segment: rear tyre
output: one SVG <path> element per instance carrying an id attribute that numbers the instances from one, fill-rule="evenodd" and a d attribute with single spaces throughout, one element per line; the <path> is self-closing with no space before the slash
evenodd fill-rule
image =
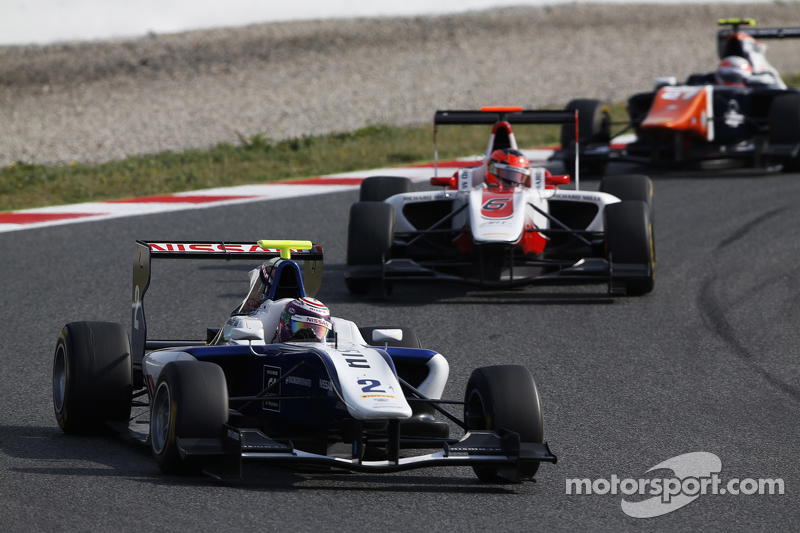
<path id="1" fill-rule="evenodd" d="M 642 175 L 621 175 L 617 176 L 607 176 L 602 179 L 599 188 L 600 192 L 604 192 L 612 195 L 618 198 L 622 201 L 643 201 L 648 206 L 650 217 L 650 224 L 654 227 L 653 186 L 652 180 L 648 176 Z M 655 247 L 655 242 L 653 239 L 653 248 L 654 258 L 657 259 L 657 251 Z"/>
<path id="2" fill-rule="evenodd" d="M 475 369 L 469 379 L 466 387 L 464 419 L 470 429 L 481 430 L 489 430 L 499 433 L 501 429 L 519 433 L 521 442 L 532 443 L 543 443 L 543 420 L 540 397 L 533 377 L 526 367 L 519 365 L 503 365 Z M 492 483 L 503 483 L 508 481 L 498 475 L 498 469 L 490 467 L 472 467 L 480 481 Z M 532 478 L 539 469 L 538 461 L 521 465 L 520 475 L 524 478 Z"/>
<path id="3" fill-rule="evenodd" d="M 101 322 L 74 322 L 65 325 L 59 335 L 54 355 L 53 372 L 53 400 L 55 416 L 60 427 L 67 434 L 85 434 L 99 431 L 105 421 L 126 421 L 130 418 L 132 390 L 132 370 L 130 356 L 130 343 L 126 329 L 121 324 Z"/>
<path id="4" fill-rule="evenodd" d="M 620 175 L 616 176 L 607 176 L 602 179 L 599 186 L 599 191 L 613 195 L 622 201 L 640 201 L 645 202 L 650 210 L 651 222 L 653 217 L 653 186 L 652 181 L 648 176 L 642 175 Z"/>
<path id="5" fill-rule="evenodd" d="M 394 234 L 395 211 L 391 205 L 381 202 L 357 202 L 351 206 L 348 227 L 347 256 L 347 266 L 369 265 L 380 266 L 384 258 L 388 259 L 393 242 Z M 354 278 L 346 277 L 345 281 L 349 291 L 354 294 L 366 294 L 375 280 L 366 278 Z"/>
<path id="6" fill-rule="evenodd" d="M 189 474 L 198 473 L 202 466 L 199 462 L 181 458 L 178 448 L 177 438 L 221 438 L 224 424 L 228 421 L 229 405 L 227 387 L 224 372 L 217 364 L 195 361 L 172 361 L 164 367 L 157 382 L 151 410 L 150 427 L 151 452 L 160 470 L 166 474 Z"/>
<path id="7" fill-rule="evenodd" d="M 377 176 L 365 178 L 360 187 L 360 202 L 369 201 L 382 202 L 388 198 L 397 194 L 405 193 L 411 191 L 411 180 L 405 177 Z"/>
<path id="8" fill-rule="evenodd" d="M 800 142 L 800 94 L 793 93 L 779 96 L 774 99 L 770 107 L 770 124 L 769 143 L 777 145 L 795 145 Z M 783 157 L 779 160 L 783 165 L 783 170 L 789 172 L 800 171 L 800 153 L 794 157 L 788 156 Z"/>
<path id="9" fill-rule="evenodd" d="M 569 102 L 566 107 L 567 111 L 579 111 L 579 137 L 581 152 L 591 145 L 603 144 L 609 145 L 611 136 L 611 120 L 609 106 L 600 101 L 589 99 L 577 99 Z M 574 150 L 575 132 L 574 122 L 562 125 L 561 134 L 561 146 L 566 156 L 564 161 L 565 171 L 574 178 L 575 170 Z M 600 176 L 606 172 L 608 166 L 608 162 L 581 162 L 580 172 L 590 175 Z"/>
<path id="10" fill-rule="evenodd" d="M 604 210 L 604 226 L 606 246 L 606 257 L 612 264 L 632 264 L 649 265 L 650 276 L 646 278 L 632 278 L 625 281 L 627 295 L 641 295 L 653 291 L 655 276 L 654 272 L 655 260 L 655 252 L 653 230 L 649 210 L 645 202 L 637 201 L 623 201 L 607 205 Z"/>

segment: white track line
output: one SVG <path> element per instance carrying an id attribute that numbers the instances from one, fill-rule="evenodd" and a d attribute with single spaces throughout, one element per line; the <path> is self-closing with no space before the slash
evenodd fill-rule
<path id="1" fill-rule="evenodd" d="M 118 201 L 96 202 L 29 209 L 0 214 L 0 232 L 6 232 L 43 227 L 183 210 L 198 209 L 253 202 L 317 195 L 357 189 L 365 177 L 379 175 L 405 176 L 416 182 L 425 181 L 433 176 L 433 167 L 410 167 L 385 168 L 338 174 L 294 181 L 218 188 Z M 444 163 L 439 167 L 439 175 L 451 175 L 460 167 L 451 163 L 451 167 Z"/>
<path id="2" fill-rule="evenodd" d="M 395 167 L 343 173 L 293 181 L 218 188 L 117 201 L 96 202 L 39 208 L 0 213 L 0 233 L 28 229 L 158 213 L 282 199 L 333 193 L 358 188 L 363 179 L 370 176 L 387 175 L 408 177 L 415 182 L 425 181 L 434 176 L 433 164 L 404 167 Z M 439 163 L 437 175 L 448 176 L 469 163 L 477 163 L 481 160 L 480 155 Z M 548 148 L 542 149 L 522 150 L 532 163 L 545 163 L 555 150 Z M 614 143 L 625 144 L 633 140 L 618 138 Z"/>

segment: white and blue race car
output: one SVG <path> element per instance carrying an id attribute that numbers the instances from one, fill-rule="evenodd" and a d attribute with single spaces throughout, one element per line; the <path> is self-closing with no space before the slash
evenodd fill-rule
<path id="1" fill-rule="evenodd" d="M 542 462 L 557 463 L 543 437 L 541 402 L 532 374 L 523 366 L 512 365 L 477 368 L 470 377 L 463 400 L 442 400 L 450 368 L 442 354 L 422 348 L 415 334 L 407 328 L 387 327 L 358 328 L 352 321 L 330 316 L 331 327 L 325 339 L 294 337 L 284 343 L 274 337 L 281 314 L 289 302 L 312 298 L 321 285 L 323 251 L 308 241 L 261 241 L 254 243 L 136 241 L 133 260 L 132 327 L 130 341 L 124 325 L 104 322 L 77 322 L 64 325 L 56 345 L 53 369 L 53 402 L 58 425 L 67 433 L 84 434 L 106 426 L 149 445 L 159 468 L 166 473 L 206 473 L 219 478 L 240 477 L 243 458 L 299 468 L 386 473 L 433 466 L 472 466 L 479 479 L 489 482 L 531 480 Z M 221 328 L 209 328 L 206 341 L 188 340 L 159 341 L 147 339 L 144 297 L 149 286 L 151 259 L 263 260 L 270 270 L 269 282 L 264 284 L 258 268 L 250 272 L 250 291 Z M 463 406 L 463 419 L 445 410 L 445 405 Z M 463 429 L 463 436 L 451 438 L 451 424 Z M 426 450 L 417 456 L 408 450 Z"/>

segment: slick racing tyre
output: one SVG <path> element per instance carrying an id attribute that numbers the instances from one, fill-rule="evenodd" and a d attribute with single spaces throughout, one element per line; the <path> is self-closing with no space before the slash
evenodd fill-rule
<path id="1" fill-rule="evenodd" d="M 405 177 L 377 176 L 365 178 L 360 187 L 360 202 L 369 201 L 382 202 L 388 198 L 397 194 L 406 193 L 411 191 L 411 180 Z"/>
<path id="2" fill-rule="evenodd" d="M 579 111 L 579 137 L 581 153 L 591 145 L 609 145 L 611 136 L 611 120 L 609 106 L 600 101 L 588 99 L 577 99 L 569 102 L 566 107 L 567 111 Z M 575 154 L 574 150 L 575 132 L 574 122 L 567 124 L 563 124 L 561 130 L 561 146 L 567 158 L 563 161 L 567 173 L 575 179 Z M 598 176 L 604 174 L 608 166 L 607 161 L 599 162 L 582 162 L 580 167 L 581 173 Z"/>
<path id="3" fill-rule="evenodd" d="M 601 180 L 599 188 L 600 192 L 608 193 L 616 197 L 622 201 L 643 201 L 648 206 L 651 226 L 654 226 L 653 187 L 652 181 L 648 176 L 642 175 L 620 175 L 616 176 L 606 176 Z M 655 241 L 653 241 L 654 252 L 654 256 L 657 260 L 657 251 L 655 247 Z"/>
<path id="4" fill-rule="evenodd" d="M 348 227 L 347 254 L 347 266 L 367 265 L 380 266 L 384 259 L 389 259 L 394 236 L 395 211 L 391 205 L 381 202 L 368 202 L 357 202 L 351 206 Z M 361 278 L 353 279 L 346 277 L 345 281 L 349 291 L 354 294 L 366 294 L 369 290 L 371 283 L 378 280 L 365 279 Z"/>
<path id="5" fill-rule="evenodd" d="M 128 421 L 131 411 L 132 387 L 132 369 L 130 357 L 130 343 L 126 329 L 120 324 L 101 322 L 74 322 L 65 325 L 59 335 L 54 355 L 53 370 L 53 400 L 55 415 L 60 428 L 66 433 L 73 434 L 92 433 L 102 428 L 105 421 Z"/>
<path id="6" fill-rule="evenodd" d="M 359 331 L 367 343 L 377 347 L 378 344 L 373 343 L 372 336 L 373 331 L 377 329 L 397 329 L 402 330 L 403 333 L 402 340 L 398 341 L 392 340 L 388 340 L 388 346 L 396 347 L 417 348 L 417 349 L 422 348 L 420 341 L 415 332 L 410 328 L 395 326 L 374 326 L 370 327 L 359 327 Z"/>
<path id="7" fill-rule="evenodd" d="M 776 97 L 772 102 L 770 108 L 770 126 L 769 141 L 771 145 L 784 145 L 788 147 L 795 146 L 800 142 L 800 93 L 791 93 Z M 783 170 L 789 172 L 800 171 L 800 153 L 794 156 L 788 155 L 781 158 L 780 161 L 783 165 Z"/>
<path id="8" fill-rule="evenodd" d="M 474 369 L 468 381 L 465 394 L 464 420 L 471 430 L 490 430 L 499 434 L 501 429 L 518 433 L 522 443 L 543 443 L 543 420 L 540 397 L 533 377 L 526 367 L 519 365 L 503 365 Z M 482 482 L 501 483 L 508 481 L 500 477 L 496 468 L 480 466 L 472 469 Z M 538 461 L 520 465 L 520 477 L 529 479 L 534 477 L 539 467 Z"/>
<path id="9" fill-rule="evenodd" d="M 646 203 L 650 211 L 651 223 L 653 219 L 653 186 L 652 181 L 648 176 L 642 175 L 619 175 L 615 176 L 607 176 L 602 179 L 599 186 L 599 191 L 613 195 L 622 201 L 641 201 Z"/>
<path id="10" fill-rule="evenodd" d="M 203 466 L 198 462 L 180 457 L 177 438 L 221 438 L 224 424 L 228 421 L 229 408 L 227 387 L 223 370 L 217 364 L 195 361 L 172 361 L 164 367 L 157 382 L 151 410 L 150 427 L 150 437 L 151 451 L 160 470 L 166 474 L 197 474 Z"/>
<path id="11" fill-rule="evenodd" d="M 613 264 L 625 264 L 648 265 L 650 274 L 648 277 L 636 277 L 625 280 L 627 295 L 641 295 L 653 291 L 655 276 L 654 272 L 655 262 L 655 252 L 653 230 L 648 207 L 643 201 L 624 201 L 607 205 L 604 210 L 604 225 L 606 248 L 606 257 L 613 269 Z"/>

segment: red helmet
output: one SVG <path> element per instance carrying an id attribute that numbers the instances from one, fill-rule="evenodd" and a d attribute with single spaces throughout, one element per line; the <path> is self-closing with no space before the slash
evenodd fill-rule
<path id="1" fill-rule="evenodd" d="M 286 342 L 290 340 L 324 342 L 329 332 L 333 330 L 333 325 L 330 321 L 330 314 L 328 308 L 321 302 L 313 298 L 304 297 L 295 299 L 288 303 L 281 314 L 279 323 L 278 334 L 280 342 Z"/>
<path id="2" fill-rule="evenodd" d="M 531 174 L 529 163 L 527 159 L 520 151 L 513 149 L 496 150 L 492 153 L 488 163 L 486 175 L 486 182 L 491 186 L 508 186 L 513 187 L 525 184 Z"/>
<path id="3" fill-rule="evenodd" d="M 739 86 L 744 86 L 746 82 L 753 74 L 753 69 L 749 61 L 742 57 L 736 56 L 730 56 L 721 60 L 715 74 L 716 80 L 718 85 Z"/>

